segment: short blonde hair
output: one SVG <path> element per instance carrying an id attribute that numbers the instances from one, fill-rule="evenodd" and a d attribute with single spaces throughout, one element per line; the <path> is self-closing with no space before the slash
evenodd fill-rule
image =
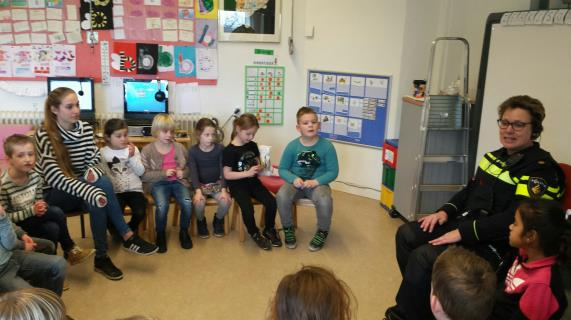
<path id="1" fill-rule="evenodd" d="M 62 320 L 67 319 L 65 306 L 61 298 L 51 291 L 43 288 L 27 288 L 6 293 L 0 296 L 0 319 L 11 320 L 35 320 L 39 319 Z"/>
<path id="2" fill-rule="evenodd" d="M 153 120 L 152 125 L 151 131 L 153 136 L 156 137 L 160 131 L 172 131 L 174 134 L 175 128 L 176 130 L 176 125 L 173 118 L 168 114 L 162 113 L 160 113 L 155 116 Z"/>

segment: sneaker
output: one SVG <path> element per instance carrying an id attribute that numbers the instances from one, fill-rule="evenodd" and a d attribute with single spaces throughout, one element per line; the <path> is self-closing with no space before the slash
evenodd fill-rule
<path id="1" fill-rule="evenodd" d="M 93 249 L 84 250 L 80 247 L 78 245 L 74 245 L 70 250 L 64 253 L 65 258 L 70 265 L 75 265 L 81 263 L 85 261 L 92 255 L 95 253 L 95 250 Z"/>
<path id="2" fill-rule="evenodd" d="M 150 255 L 155 253 L 159 250 L 157 246 L 146 241 L 135 235 L 134 235 L 123 243 L 123 249 L 124 249 L 133 253 L 141 255 Z"/>
<path id="3" fill-rule="evenodd" d="M 69 290 L 70 287 L 68 281 L 66 280 L 64 280 L 63 287 L 62 286 L 62 291 L 65 291 Z"/>
<path id="4" fill-rule="evenodd" d="M 271 248 L 270 240 L 267 239 L 258 232 L 253 235 L 252 234 L 252 238 L 259 247 L 264 250 L 270 250 Z"/>
<path id="5" fill-rule="evenodd" d="M 203 220 L 197 220 L 197 225 L 199 238 L 206 239 L 210 237 L 210 234 L 207 225 L 206 218 L 201 219 Z"/>
<path id="6" fill-rule="evenodd" d="M 181 246 L 184 249 L 191 249 L 193 246 L 192 240 L 187 230 L 181 230 L 179 233 L 179 238 Z"/>
<path id="7" fill-rule="evenodd" d="M 123 274 L 121 270 L 116 267 L 112 262 L 108 255 L 100 258 L 96 257 L 94 263 L 95 271 L 100 273 L 107 278 L 111 280 L 120 280 L 123 278 Z"/>
<path id="8" fill-rule="evenodd" d="M 164 253 L 167 251 L 167 247 L 166 236 L 165 232 L 157 232 L 156 241 L 156 245 L 158 248 L 158 253 Z"/>
<path id="9" fill-rule="evenodd" d="M 324 231 L 318 230 L 310 242 L 309 247 L 308 249 L 313 252 L 315 251 L 319 251 L 324 245 L 328 234 L 328 231 Z"/>
<path id="10" fill-rule="evenodd" d="M 275 247 L 280 247 L 282 246 L 282 242 L 279 236 L 279 233 L 274 229 L 276 228 L 271 228 L 273 229 L 265 230 L 264 229 L 263 236 L 266 238 L 270 240 L 272 246 Z"/>
<path id="11" fill-rule="evenodd" d="M 390 307 L 385 311 L 385 318 L 383 319 L 390 320 L 404 320 L 405 318 L 400 312 L 398 309 L 397 305 Z"/>
<path id="12" fill-rule="evenodd" d="M 295 231 L 294 227 L 287 227 L 283 229 L 284 233 L 286 247 L 289 249 L 295 249 L 297 246 Z"/>
<path id="13" fill-rule="evenodd" d="M 213 232 L 214 236 L 218 237 L 222 237 L 225 235 L 224 224 L 224 217 L 223 219 L 219 219 L 215 216 L 213 220 Z"/>

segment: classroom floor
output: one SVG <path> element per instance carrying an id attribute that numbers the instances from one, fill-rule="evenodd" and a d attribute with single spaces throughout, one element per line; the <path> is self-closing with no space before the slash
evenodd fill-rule
<path id="1" fill-rule="evenodd" d="M 115 263 L 125 273 L 122 281 L 111 281 L 94 272 L 92 259 L 85 263 L 68 268 L 69 290 L 64 292 L 63 299 L 68 309 L 68 314 L 77 320 L 116 319 L 138 314 L 152 316 L 163 319 L 267 319 L 269 303 L 281 278 L 285 275 L 296 271 L 303 265 L 315 264 L 330 268 L 350 286 L 357 300 L 356 319 L 381 319 L 386 308 L 394 303 L 394 296 L 401 279 L 396 263 L 394 249 L 394 235 L 401 221 L 389 217 L 378 201 L 335 191 L 333 225 L 326 245 L 323 250 L 314 253 L 307 251 L 307 245 L 314 233 L 316 220 L 313 208 L 299 207 L 298 247 L 293 251 L 284 247 L 262 252 L 249 237 L 244 243 L 239 243 L 237 230 L 222 238 L 212 237 L 208 239 L 193 238 L 194 248 L 188 251 L 180 248 L 178 241 L 178 229 L 170 228 L 168 253 L 149 256 L 136 256 L 121 249 L 119 244 L 109 241 L 110 249 L 109 253 Z M 79 218 L 70 218 L 69 225 L 72 236 L 83 248 L 94 246 L 89 234 L 87 239 L 80 239 Z M 210 231 L 210 223 L 213 213 L 211 209 L 207 213 Z"/>

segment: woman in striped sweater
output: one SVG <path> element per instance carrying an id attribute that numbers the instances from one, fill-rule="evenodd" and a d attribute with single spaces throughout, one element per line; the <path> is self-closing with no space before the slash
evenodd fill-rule
<path id="1" fill-rule="evenodd" d="M 134 253 L 144 255 L 154 254 L 158 247 L 141 239 L 133 233 L 123 219 L 123 214 L 117 200 L 110 181 L 98 167 L 100 160 L 100 154 L 93 137 L 93 128 L 87 123 L 79 120 L 80 111 L 78 98 L 75 92 L 68 88 L 60 87 L 49 93 L 44 106 L 44 124 L 35 133 L 36 152 L 37 156 L 36 169 L 44 179 L 44 197 L 48 204 L 58 206 L 65 212 L 84 210 L 89 212 L 92 232 L 96 251 L 95 264 L 95 270 L 111 280 L 120 280 L 123 276 L 122 272 L 114 265 L 107 254 L 106 230 L 108 219 L 113 224 L 123 238 L 123 248 Z"/>

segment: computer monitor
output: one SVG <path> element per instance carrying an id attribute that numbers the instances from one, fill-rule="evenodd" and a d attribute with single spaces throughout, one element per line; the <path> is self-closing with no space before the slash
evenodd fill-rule
<path id="1" fill-rule="evenodd" d="M 124 97 L 124 117 L 129 125 L 151 126 L 154 116 L 160 113 L 168 113 L 168 80 L 151 80 L 123 79 Z"/>
<path id="2" fill-rule="evenodd" d="M 59 87 L 66 87 L 75 91 L 79 99 L 80 111 L 80 119 L 89 122 L 93 124 L 95 121 L 95 109 L 94 86 L 94 82 L 93 78 L 67 77 L 47 77 L 47 87 L 49 92 Z"/>

